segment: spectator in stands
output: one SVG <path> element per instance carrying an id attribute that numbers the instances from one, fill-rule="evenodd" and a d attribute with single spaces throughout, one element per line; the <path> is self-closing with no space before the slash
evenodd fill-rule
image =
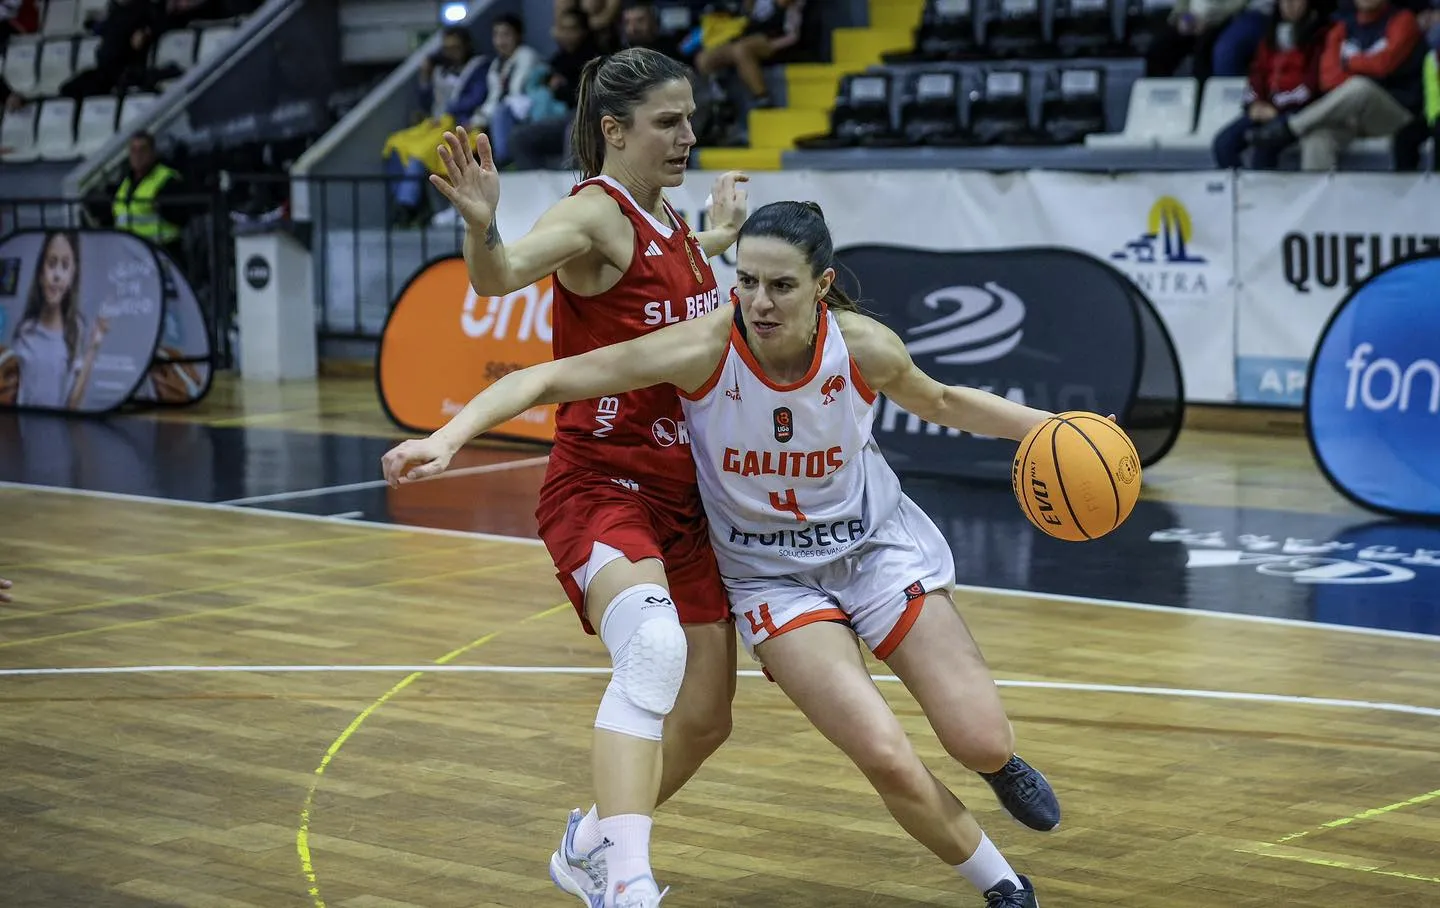
<path id="1" fill-rule="evenodd" d="M 658 13 L 653 2 L 643 0 L 626 4 L 622 14 L 620 36 L 621 47 L 637 47 L 651 49 L 675 59 L 684 61 L 677 42 L 673 38 L 662 33 Z"/>
<path id="2" fill-rule="evenodd" d="M 598 53 L 606 54 L 611 53 L 618 49 L 618 40 L 617 22 L 621 12 L 622 0 L 556 0 L 555 9 L 555 22 L 564 12 L 577 11 L 585 18 L 590 35 L 591 42 L 596 48 Z"/>
<path id="3" fill-rule="evenodd" d="M 1428 35 L 1429 51 L 1426 56 L 1423 73 L 1425 117 L 1432 139 L 1432 170 L 1440 170 L 1440 19 L 1431 25 Z"/>
<path id="4" fill-rule="evenodd" d="M 1320 84 L 1325 96 L 1290 117 L 1278 117 L 1256 130 L 1252 138 L 1254 145 L 1281 148 L 1299 139 L 1302 170 L 1329 171 L 1336 167 L 1340 153 L 1357 137 L 1392 137 L 1418 117 L 1423 105 L 1422 71 L 1425 51 L 1415 14 L 1384 0 L 1354 0 L 1354 8 L 1343 12 L 1329 31 L 1321 61 Z M 1407 153 L 1418 158 L 1418 143 L 1406 143 Z"/>
<path id="5" fill-rule="evenodd" d="M 145 68 L 156 34 L 156 9 L 149 0 L 110 0 L 104 18 L 95 23 L 94 29 L 100 38 L 95 67 L 77 73 L 60 88 L 61 95 L 78 99 L 90 96 L 122 92 L 130 85 L 143 79 Z"/>
<path id="6" fill-rule="evenodd" d="M 598 54 L 585 16 L 577 9 L 570 9 L 557 17 L 552 33 L 558 49 L 545 66 L 536 68 L 529 93 L 532 103 L 529 120 L 516 126 L 511 137 L 511 166 L 518 170 L 542 169 L 554 158 L 568 157 L 566 146 L 571 118 L 577 102 L 577 92 L 583 67 Z"/>
<path id="7" fill-rule="evenodd" d="M 707 46 L 696 55 L 695 66 L 704 75 L 713 77 L 731 69 L 736 71 L 751 96 L 753 108 L 765 108 L 773 105 L 765 82 L 762 65 L 798 45 L 804 32 L 806 0 L 745 0 L 745 21 L 738 36 L 717 46 Z"/>
<path id="8" fill-rule="evenodd" d="M 1216 135 L 1213 146 L 1217 167 L 1234 169 L 1242 166 L 1242 153 L 1250 143 L 1251 133 L 1261 125 L 1299 110 L 1319 96 L 1319 66 L 1326 24 L 1309 0 L 1279 0 L 1268 32 L 1262 41 L 1251 69 L 1243 100 L 1244 110 L 1241 116 Z M 1276 169 L 1281 148 L 1268 145 L 1253 149 L 1251 167 L 1258 170 Z"/>
<path id="9" fill-rule="evenodd" d="M 468 124 L 475 132 L 484 131 L 489 137 L 493 156 L 498 166 L 503 166 L 511 160 L 510 138 L 516 125 L 527 122 L 532 101 L 528 94 L 534 69 L 540 64 L 538 52 L 523 43 L 523 24 L 517 16 L 506 14 L 496 17 L 492 26 L 492 44 L 494 53 L 486 74 L 487 89 L 484 101 Z"/>
<path id="10" fill-rule="evenodd" d="M 0 0 L 0 51 L 6 48 L 10 36 L 20 34 L 35 34 L 41 26 L 40 6 L 37 0 Z"/>
<path id="11" fill-rule="evenodd" d="M 1187 57 L 1192 59 L 1192 74 L 1202 82 L 1212 75 L 1239 76 L 1245 74 L 1254 48 L 1264 31 L 1265 15 L 1241 17 L 1246 13 L 1247 0 L 1177 0 L 1166 28 L 1157 34 L 1146 59 L 1146 76 L 1167 77 L 1175 75 Z M 1221 60 L 1230 72 L 1218 72 L 1215 65 L 1217 55 L 1222 49 Z M 1246 35 L 1255 37 L 1246 51 Z M 1238 32 L 1226 35 L 1232 25 L 1238 27 Z M 1222 43 L 1223 37 L 1229 37 L 1229 43 Z"/>
<path id="12" fill-rule="evenodd" d="M 470 120 L 480 108 L 486 97 L 485 58 L 475 55 L 470 32 L 460 25 L 443 29 L 440 51 L 421 62 L 418 77 L 419 105 L 430 113 L 420 123 L 390 135 L 382 150 L 387 172 L 399 178 L 391 185 L 396 206 L 395 222 L 405 227 L 425 218 L 424 178 L 427 173 L 442 172 L 437 150 L 446 131 Z"/>
<path id="13" fill-rule="evenodd" d="M 185 261 L 181 240 L 183 228 L 193 213 L 188 202 L 177 198 L 185 193 L 184 179 L 179 172 L 160 161 L 153 135 L 146 132 L 138 132 L 130 137 L 128 149 L 128 171 L 114 192 L 111 210 L 114 227 L 147 239 L 164 249 L 182 269 Z"/>

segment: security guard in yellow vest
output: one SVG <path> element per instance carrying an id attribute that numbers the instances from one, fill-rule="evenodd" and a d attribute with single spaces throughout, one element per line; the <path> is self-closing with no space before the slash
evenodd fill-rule
<path id="1" fill-rule="evenodd" d="M 166 192 L 173 194 L 183 182 L 178 172 L 158 161 L 153 137 L 146 133 L 138 133 L 130 139 L 129 152 L 130 170 L 116 191 L 112 207 L 115 227 L 147 239 L 162 247 L 174 247 L 182 234 L 175 212 L 166 210 L 162 196 Z"/>

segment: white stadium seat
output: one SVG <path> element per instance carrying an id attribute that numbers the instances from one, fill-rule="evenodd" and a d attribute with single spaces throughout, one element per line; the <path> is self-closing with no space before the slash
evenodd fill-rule
<path id="1" fill-rule="evenodd" d="M 1153 148 L 1163 139 L 1182 136 L 1192 132 L 1198 91 L 1195 78 L 1140 78 L 1132 86 L 1124 129 L 1118 134 L 1087 134 L 1085 142 L 1086 147 L 1107 148 Z"/>

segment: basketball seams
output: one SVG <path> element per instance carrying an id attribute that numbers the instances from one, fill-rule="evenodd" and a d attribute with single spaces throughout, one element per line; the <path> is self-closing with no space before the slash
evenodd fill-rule
<path id="1" fill-rule="evenodd" d="M 1120 427 L 1110 420 L 1087 414 L 1082 414 L 1068 418 L 1076 421 L 1085 420 L 1102 424 L 1118 437 L 1122 439 L 1136 459 L 1137 467 L 1141 464 L 1138 452 L 1134 445 L 1133 441 Z"/>
<path id="2" fill-rule="evenodd" d="M 1067 417 L 1056 417 L 1076 432 L 1096 455 L 1104 473 L 1111 486 L 1115 505 L 1112 527 L 1107 532 L 1113 531 L 1119 524 L 1122 510 L 1120 502 L 1119 490 L 1107 459 L 1096 444 L 1085 434 L 1084 430 L 1075 425 Z"/>
<path id="3" fill-rule="evenodd" d="M 1052 461 L 1055 469 L 1056 481 L 1068 512 L 1069 511 L 1072 523 L 1088 541 L 1094 538 L 1085 528 L 1074 511 L 1068 496 L 1063 477 L 1063 471 L 1058 452 L 1058 430 L 1061 424 L 1068 425 L 1084 438 L 1084 433 L 1070 424 L 1063 418 L 1057 416 L 1053 418 L 1058 421 L 1051 433 Z M 1088 444 L 1090 439 L 1086 438 Z"/>
<path id="4" fill-rule="evenodd" d="M 1028 518 L 1033 525 L 1038 525 L 1029 501 L 1028 487 L 1025 474 L 1029 465 L 1029 455 L 1034 446 L 1047 427 L 1051 428 L 1053 437 L 1053 427 L 1048 419 L 1036 427 L 1024 452 L 1019 455 L 1020 486 L 1018 498 L 1025 509 Z"/>

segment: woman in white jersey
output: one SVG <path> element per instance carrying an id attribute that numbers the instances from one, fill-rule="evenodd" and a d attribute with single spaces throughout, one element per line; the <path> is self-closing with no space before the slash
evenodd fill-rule
<path id="1" fill-rule="evenodd" d="M 866 774 L 894 817 L 908 832 L 983 893 L 989 908 L 1033 908 L 1038 904 L 1031 883 L 1014 872 L 960 801 L 924 766 L 871 678 L 854 643 L 856 635 L 904 681 L 951 756 L 990 779 L 1003 778 L 1051 819 L 1043 828 L 1058 826 L 1059 808 L 1045 778 L 1014 755 L 1013 732 L 984 659 L 949 597 L 955 571 L 948 544 L 934 524 L 904 494 L 870 434 L 878 392 L 927 422 L 1017 441 L 1050 414 L 974 389 L 942 386 L 918 369 L 895 333 L 867 316 L 834 285 L 833 244 L 818 205 L 780 201 L 757 210 L 740 229 L 734 306 L 615 345 L 511 373 L 475 397 L 475 423 L 484 431 L 538 404 L 586 399 L 666 382 L 679 389 L 714 546 L 741 638 L 805 715 Z M 449 461 L 410 458 L 402 445 L 384 458 L 385 475 L 394 485 L 437 475 Z"/>

